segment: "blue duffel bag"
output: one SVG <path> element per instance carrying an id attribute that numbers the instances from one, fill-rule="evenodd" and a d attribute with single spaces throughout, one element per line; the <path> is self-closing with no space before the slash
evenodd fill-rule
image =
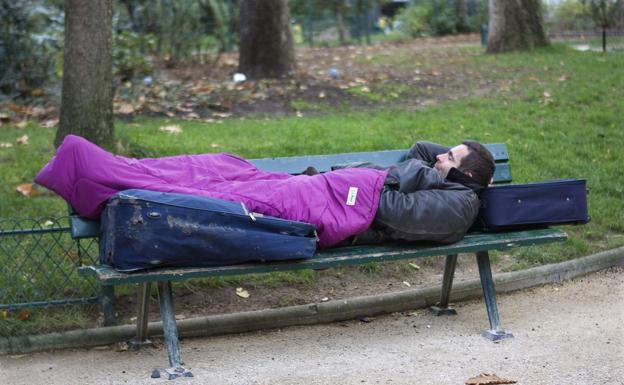
<path id="1" fill-rule="evenodd" d="M 242 203 L 206 197 L 133 189 L 119 192 L 110 199 L 101 216 L 100 247 L 100 263 L 111 265 L 119 271 L 131 271 L 159 267 L 194 267 L 226 265 L 254 261 L 271 261 L 308 258 L 314 255 L 317 243 L 315 227 L 311 224 L 258 215 L 249 212 Z"/>
<path id="2" fill-rule="evenodd" d="M 566 179 L 525 184 L 518 184 L 489 187 L 480 194 L 481 206 L 476 227 L 491 231 L 514 230 L 536 228 L 552 225 L 587 223 L 590 219 L 588 212 L 586 180 Z"/>

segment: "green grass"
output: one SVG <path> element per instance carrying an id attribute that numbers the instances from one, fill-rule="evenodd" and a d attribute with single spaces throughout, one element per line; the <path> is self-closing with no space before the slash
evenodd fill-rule
<path id="1" fill-rule="evenodd" d="M 231 152 L 249 158 L 408 148 L 414 141 L 423 139 L 452 145 L 468 137 L 488 143 L 501 142 L 508 144 L 515 183 L 565 178 L 584 178 L 588 180 L 591 221 L 588 225 L 565 227 L 570 239 L 561 244 L 519 249 L 513 252 L 517 262 L 513 269 L 566 260 L 624 244 L 624 178 L 621 168 L 624 163 L 624 121 L 621 116 L 624 109 L 624 61 L 622 55 L 579 52 L 559 46 L 548 49 L 502 55 L 463 55 L 469 65 L 483 76 L 504 81 L 505 88 L 496 88 L 483 97 L 471 97 L 415 111 L 396 110 L 334 111 L 322 116 L 266 120 L 233 118 L 224 120 L 222 124 L 140 118 L 131 123 L 117 122 L 118 153 L 138 157 L 215 152 Z M 0 149 L 0 171 L 3 183 L 0 187 L 0 218 L 21 218 L 65 215 L 65 203 L 51 194 L 27 199 L 14 190 L 18 184 L 31 181 L 36 173 L 53 154 L 52 142 L 54 131 L 31 123 L 24 130 L 4 125 L 0 130 L 0 142 L 14 142 L 17 137 L 26 134 L 30 139 L 28 145 Z M 314 277 L 299 272 L 253 280 L 253 285 L 274 285 L 293 283 L 314 284 Z M 178 135 L 169 135 L 159 131 L 159 126 L 178 123 L 184 131 Z M 214 285 L 237 284 L 241 279 L 234 278 L 207 284 Z"/>

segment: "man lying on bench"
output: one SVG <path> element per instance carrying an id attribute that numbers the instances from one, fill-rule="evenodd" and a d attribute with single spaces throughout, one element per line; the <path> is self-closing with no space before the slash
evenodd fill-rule
<path id="1" fill-rule="evenodd" d="M 304 175 L 262 171 L 246 160 L 230 154 L 209 154 L 139 159 L 115 156 L 80 137 L 69 134 L 58 149 L 56 154 L 38 174 L 34 181 L 59 193 L 82 217 L 98 218 L 108 199 L 117 192 L 128 189 L 140 189 L 196 195 L 241 202 L 251 211 L 280 218 L 310 223 L 316 227 L 319 238 L 319 246 L 323 248 L 345 243 L 375 243 L 390 240 L 421 240 L 450 243 L 460 240 L 476 218 L 479 208 L 478 192 L 489 184 L 495 169 L 494 161 L 489 151 L 476 141 L 466 141 L 452 149 L 427 142 L 418 142 L 407 152 L 405 161 L 388 168 L 362 163 L 339 166 L 333 171 L 317 175 L 312 168 Z"/>

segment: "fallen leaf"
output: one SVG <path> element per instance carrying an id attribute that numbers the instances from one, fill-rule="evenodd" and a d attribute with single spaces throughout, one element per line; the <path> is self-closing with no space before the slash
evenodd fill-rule
<path id="1" fill-rule="evenodd" d="M 176 314 L 175 317 L 176 320 L 181 320 L 186 319 L 186 316 L 183 314 Z"/>
<path id="2" fill-rule="evenodd" d="M 59 124 L 59 119 L 50 119 L 45 121 L 40 125 L 44 128 L 52 128 Z"/>
<path id="3" fill-rule="evenodd" d="M 544 91 L 543 96 L 546 98 L 550 98 L 551 96 L 551 95 L 548 91 Z"/>
<path id="4" fill-rule="evenodd" d="M 117 111 L 121 114 L 130 114 L 134 112 L 135 110 L 132 104 L 126 103 L 122 103 L 119 107 Z"/>
<path id="5" fill-rule="evenodd" d="M 23 195 L 27 197 L 34 197 L 38 195 L 38 191 L 34 188 L 32 183 L 24 183 L 22 184 L 21 184 L 16 187 L 16 191 L 20 192 Z"/>
<path id="6" fill-rule="evenodd" d="M 236 290 L 236 295 L 242 298 L 246 298 L 245 299 L 250 297 L 250 294 L 245 290 L 241 287 L 238 287 Z"/>
<path id="7" fill-rule="evenodd" d="M 296 114 L 297 117 L 299 118 L 303 117 L 303 114 L 299 111 L 297 111 Z"/>
<path id="8" fill-rule="evenodd" d="M 16 127 L 20 129 L 24 129 L 27 125 L 28 122 L 25 120 L 23 120 L 16 124 Z"/>
<path id="9" fill-rule="evenodd" d="M 183 119 L 188 120 L 195 120 L 200 118 L 200 116 L 196 113 L 192 112 L 187 114 L 183 117 Z"/>
<path id="10" fill-rule="evenodd" d="M 325 92 L 323 91 L 321 91 L 318 96 L 320 98 L 325 98 L 326 96 Z"/>
<path id="11" fill-rule="evenodd" d="M 411 284 L 409 282 L 405 281 L 401 282 L 404 283 L 402 284 L 408 287 L 411 287 Z"/>
<path id="12" fill-rule="evenodd" d="M 508 384 L 514 384 L 518 382 L 515 380 L 501 378 L 494 374 L 486 373 L 482 373 L 475 377 L 469 378 L 471 379 L 466 380 L 465 385 L 487 385 Z"/>
<path id="13" fill-rule="evenodd" d="M 560 77 L 557 79 L 561 82 L 568 80 L 570 78 L 566 75 L 564 75 Z"/>
<path id="14" fill-rule="evenodd" d="M 32 311 L 27 309 L 23 309 L 17 312 L 17 318 L 22 321 L 25 321 L 29 319 L 32 314 Z"/>
<path id="15" fill-rule="evenodd" d="M 38 88 L 31 91 L 31 96 L 36 97 L 40 97 L 44 95 L 44 93 L 43 89 L 39 88 Z"/>
<path id="16" fill-rule="evenodd" d="M 211 147 L 213 148 L 217 148 L 221 146 L 220 145 L 216 143 L 211 143 Z"/>
<path id="17" fill-rule="evenodd" d="M 416 270 L 420 270 L 421 269 L 420 266 L 414 263 L 408 263 L 409 266 Z"/>
<path id="18" fill-rule="evenodd" d="M 368 87 L 364 86 L 362 87 L 361 88 L 361 92 L 367 93 L 371 91 L 370 90 Z"/>
<path id="19" fill-rule="evenodd" d="M 216 112 L 212 114 L 212 115 L 219 118 L 226 118 L 231 117 L 232 114 L 230 113 L 220 113 Z"/>
<path id="20" fill-rule="evenodd" d="M 13 146 L 11 143 L 4 142 L 0 142 L 0 148 L 9 148 Z"/>
<path id="21" fill-rule="evenodd" d="M 321 297 L 321 302 L 325 302 L 329 301 L 329 298 L 327 297 L 323 297 L 322 299 Z"/>
<path id="22" fill-rule="evenodd" d="M 182 131 L 182 129 L 180 125 L 169 125 L 167 126 L 161 126 L 159 129 L 159 131 L 174 135 L 180 134 Z"/>
<path id="23" fill-rule="evenodd" d="M 29 139 L 28 135 L 24 135 L 16 139 L 16 143 L 20 145 L 27 145 L 28 143 L 28 139 Z"/>
<path id="24" fill-rule="evenodd" d="M 43 225 L 45 227 L 49 227 L 53 225 L 54 223 L 53 221 L 49 220 L 48 220 L 44 222 Z"/>
<path id="25" fill-rule="evenodd" d="M 8 311 L 4 310 L 0 310 L 0 319 L 3 319 L 7 318 L 8 314 Z"/>
<path id="26" fill-rule="evenodd" d="M 10 116 L 6 113 L 0 113 L 0 122 L 6 122 L 10 121 Z"/>

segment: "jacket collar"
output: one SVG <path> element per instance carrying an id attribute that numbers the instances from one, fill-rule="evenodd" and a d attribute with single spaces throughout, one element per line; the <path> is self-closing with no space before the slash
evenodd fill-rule
<path id="1" fill-rule="evenodd" d="M 450 169 L 446 179 L 452 182 L 459 183 L 471 189 L 476 193 L 480 193 L 484 188 L 471 177 L 469 175 L 465 174 L 454 167 Z"/>

